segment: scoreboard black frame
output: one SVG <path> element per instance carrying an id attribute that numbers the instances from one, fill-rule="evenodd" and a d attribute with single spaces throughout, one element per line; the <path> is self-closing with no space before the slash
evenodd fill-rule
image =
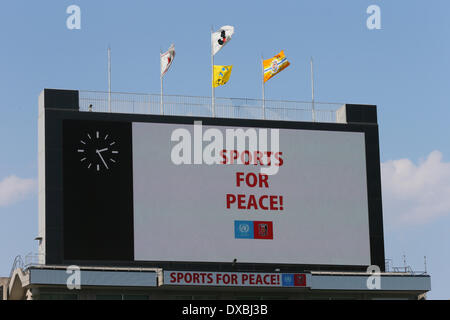
<path id="1" fill-rule="evenodd" d="M 134 261 L 133 208 L 123 203 L 133 203 L 132 162 L 132 146 L 131 127 L 133 122 L 167 123 L 174 124 L 192 124 L 196 121 L 202 121 L 204 125 L 333 131 L 362 132 L 365 136 L 370 247 L 371 264 L 379 267 L 382 272 L 385 268 L 379 141 L 376 106 L 366 105 L 346 105 L 346 115 L 347 123 L 328 123 L 216 118 L 87 112 L 79 111 L 79 91 L 65 90 L 45 89 L 42 102 L 45 142 L 45 252 L 47 265 L 111 266 L 136 267 L 158 267 L 170 270 L 229 271 L 272 272 L 276 269 L 283 272 L 332 271 L 365 271 L 368 266 L 246 263 L 225 262 Z M 116 133 L 114 137 L 120 137 L 121 153 L 115 156 L 120 157 L 121 169 L 107 175 L 94 175 L 85 170 L 77 171 L 72 163 L 81 161 L 69 154 L 67 150 L 73 150 L 80 142 L 79 133 L 95 128 Z"/>

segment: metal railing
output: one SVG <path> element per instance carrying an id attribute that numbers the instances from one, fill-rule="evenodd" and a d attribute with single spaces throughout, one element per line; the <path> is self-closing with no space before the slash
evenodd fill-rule
<path id="1" fill-rule="evenodd" d="M 35 253 L 28 253 L 23 259 L 21 255 L 16 256 L 14 260 L 13 265 L 10 272 L 9 278 L 11 278 L 13 274 L 16 269 L 20 269 L 25 270 L 32 266 L 36 266 L 44 264 L 43 263 L 43 254 Z"/>
<path id="2" fill-rule="evenodd" d="M 11 279 L 14 272 L 17 268 L 23 269 L 24 267 L 24 263 L 21 255 L 19 255 L 15 257 L 12 267 L 10 271 L 9 278 Z"/>
<path id="3" fill-rule="evenodd" d="M 11 278 L 14 271 L 18 268 L 25 270 L 33 266 L 39 266 L 44 265 L 43 261 L 44 255 L 37 253 L 28 253 L 23 259 L 21 255 L 16 256 L 14 260 L 13 265 L 11 269 L 9 278 Z M 411 266 L 407 265 L 403 266 L 404 267 L 393 266 L 393 259 L 385 259 L 385 273 L 395 273 L 413 275 L 427 275 L 427 270 L 423 271 L 413 270 Z M 109 268 L 114 270 L 123 269 L 130 269 L 125 267 L 109 267 Z M 108 267 L 103 267 L 99 267 L 103 270 L 108 269 Z M 67 266 L 60 266 L 61 268 L 65 268 Z M 90 268 L 96 268 L 91 266 Z M 134 266 L 132 269 L 136 269 Z M 143 269 L 148 269 L 146 268 L 140 268 Z"/>
<path id="4" fill-rule="evenodd" d="M 124 113 L 141 114 L 156 114 L 188 116 L 212 117 L 211 98 L 207 97 L 172 95 L 164 95 L 162 103 L 160 94 L 145 94 L 112 92 L 109 96 L 109 92 L 87 91 L 80 91 L 80 111 Z M 263 110 L 263 101 L 258 99 L 236 98 L 215 98 L 215 116 L 221 118 L 265 119 L 270 120 L 304 121 L 309 122 L 313 121 L 313 107 L 312 102 L 265 100 Z M 322 103 L 314 102 L 314 117 L 316 122 L 336 122 L 336 110 L 344 104 L 338 103 Z"/>
<path id="5" fill-rule="evenodd" d="M 385 259 L 385 271 L 389 273 L 399 273 L 413 275 L 426 275 L 428 271 L 413 270 L 412 266 L 407 265 L 401 266 L 394 266 L 393 263 L 393 259 Z"/>
<path id="6" fill-rule="evenodd" d="M 25 269 L 31 266 L 42 265 L 44 260 L 44 254 L 36 253 L 30 253 L 25 256 L 24 265 L 24 267 Z"/>

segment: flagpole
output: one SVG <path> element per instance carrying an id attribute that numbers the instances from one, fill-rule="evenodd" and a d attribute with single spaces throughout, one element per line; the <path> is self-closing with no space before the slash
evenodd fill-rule
<path id="1" fill-rule="evenodd" d="M 262 100 L 263 116 L 264 121 L 265 119 L 265 91 L 264 74 L 264 62 L 263 55 L 261 55 L 262 73 Z"/>
<path id="2" fill-rule="evenodd" d="M 212 35 L 214 31 L 213 26 L 211 26 L 211 33 L 210 37 L 211 45 L 211 70 L 212 78 L 211 76 L 212 98 L 211 104 L 212 106 L 212 117 L 215 117 L 215 97 L 214 78 L 214 59 L 213 48 Z"/>
<path id="3" fill-rule="evenodd" d="M 312 93 L 312 118 L 313 122 L 316 122 L 315 108 L 314 101 L 314 74 L 313 63 L 313 59 L 312 56 L 310 61 L 311 71 L 311 75 Z"/>
<path id="4" fill-rule="evenodd" d="M 160 107 L 160 111 L 161 115 L 164 115 L 163 97 L 163 79 L 162 75 L 160 80 L 161 84 L 161 96 L 160 101 L 161 99 L 160 104 L 161 104 Z"/>
<path id="5" fill-rule="evenodd" d="M 163 100 L 163 80 L 162 69 L 160 72 L 160 105 L 160 111 L 161 115 L 164 115 Z M 161 66 L 161 61 L 162 51 L 160 48 L 160 64 Z"/>
<path id="6" fill-rule="evenodd" d="M 109 45 L 108 48 L 108 110 L 111 114 L 111 49 Z"/>

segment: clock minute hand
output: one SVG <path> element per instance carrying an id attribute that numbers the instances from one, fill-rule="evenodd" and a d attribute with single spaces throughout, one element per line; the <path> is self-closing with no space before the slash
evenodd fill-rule
<path id="1" fill-rule="evenodd" d="M 104 164 L 106 168 L 106 169 L 110 170 L 109 169 L 104 159 L 101 154 L 101 152 L 108 150 L 107 148 L 106 150 L 104 149 L 102 150 L 96 150 L 96 152 L 99 156 Z"/>

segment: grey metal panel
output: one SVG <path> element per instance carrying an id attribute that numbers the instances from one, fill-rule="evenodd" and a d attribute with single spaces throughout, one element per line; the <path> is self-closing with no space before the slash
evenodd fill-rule
<path id="1" fill-rule="evenodd" d="M 368 276 L 339 276 L 335 275 L 331 276 L 325 275 L 312 275 L 311 286 L 311 290 L 346 290 L 381 291 L 427 291 L 431 290 L 431 281 L 429 276 L 381 276 L 380 283 L 382 289 L 368 289 L 367 284 Z"/>
<path id="2" fill-rule="evenodd" d="M 112 286 L 135 287 L 153 287 L 157 285 L 157 276 L 155 272 L 138 272 L 116 271 L 100 271 L 80 270 L 81 286 Z M 30 284 L 35 285 L 37 284 L 42 285 L 66 285 L 68 279 L 72 273 L 68 274 L 65 270 L 33 269 L 32 269 L 30 271 Z"/>

